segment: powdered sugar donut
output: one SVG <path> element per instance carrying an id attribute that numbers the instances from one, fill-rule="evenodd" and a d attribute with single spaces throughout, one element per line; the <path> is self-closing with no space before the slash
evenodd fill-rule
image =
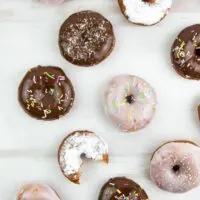
<path id="1" fill-rule="evenodd" d="M 167 14 L 169 9 L 170 9 L 172 4 L 172 0 L 118 0 L 119 4 L 120 7 L 122 12 L 129 21 L 136 24 L 143 25 L 152 25 L 156 24 L 162 20 Z"/>
<path id="2" fill-rule="evenodd" d="M 80 174 L 80 168 L 83 163 L 82 157 L 83 158 L 87 158 L 98 161 L 103 161 L 104 163 L 108 163 L 109 158 L 108 157 L 108 147 L 106 143 L 98 136 L 95 133 L 87 131 L 75 131 L 67 136 L 63 141 L 60 146 L 58 154 L 58 159 L 61 170 L 63 172 L 64 176 L 68 178 L 71 181 L 75 183 L 79 184 Z"/>
<path id="3" fill-rule="evenodd" d="M 28 184 L 24 186 L 23 187 L 20 191 L 18 195 L 17 200 L 60 200 L 59 196 L 58 195 L 50 186 L 42 184 Z"/>
<path id="4" fill-rule="evenodd" d="M 40 2 L 47 4 L 60 4 L 64 3 L 65 0 L 40 0 Z"/>
<path id="5" fill-rule="evenodd" d="M 167 191 L 177 193 L 181 193 L 186 192 L 200 185 L 200 148 L 194 143 L 187 141 L 173 141 L 175 142 L 170 142 L 163 145 L 155 152 L 152 158 L 150 166 L 150 176 L 152 180 L 158 187 Z"/>
<path id="6" fill-rule="evenodd" d="M 108 115 L 115 125 L 120 128 L 121 131 L 135 131 L 144 128 L 148 124 L 149 124 L 152 119 L 155 112 L 156 106 L 156 95 L 154 91 L 150 85 L 146 81 L 141 78 L 131 75 L 120 75 L 113 78 L 109 83 L 106 89 L 104 96 L 104 104 L 105 110 Z"/>

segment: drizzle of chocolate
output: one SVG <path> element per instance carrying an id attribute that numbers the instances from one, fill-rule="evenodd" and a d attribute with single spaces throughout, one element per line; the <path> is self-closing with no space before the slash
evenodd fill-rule
<path id="1" fill-rule="evenodd" d="M 98 200 L 148 200 L 148 197 L 146 193 L 138 184 L 131 180 L 124 177 L 116 177 L 118 178 L 113 178 L 111 179 L 102 187 Z"/>
<path id="2" fill-rule="evenodd" d="M 73 104 L 75 96 L 75 93 L 71 82 L 60 68 L 51 66 L 45 67 L 39 66 L 29 70 L 25 76 L 20 84 L 18 91 L 18 96 L 20 104 L 29 115 L 35 118 L 43 120 L 52 120 L 57 119 L 69 112 Z"/>
<path id="3" fill-rule="evenodd" d="M 174 68 L 177 72 L 179 74 L 185 78 L 189 79 L 200 80 L 200 45 L 199 47 L 200 41 L 200 24 L 196 24 L 186 28 L 179 34 L 172 47 L 171 55 L 172 63 Z"/>
<path id="4" fill-rule="evenodd" d="M 59 45 L 61 53 L 65 59 L 72 63 L 76 65 L 83 66 L 91 66 L 99 63 L 107 57 L 111 52 L 114 46 L 115 42 L 115 38 L 112 25 L 109 21 L 100 14 L 92 11 L 84 11 L 73 14 L 69 17 L 62 25 L 60 29 L 59 38 Z"/>

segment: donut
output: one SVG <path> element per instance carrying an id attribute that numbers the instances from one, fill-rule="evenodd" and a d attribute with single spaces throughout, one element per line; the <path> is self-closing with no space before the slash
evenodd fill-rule
<path id="1" fill-rule="evenodd" d="M 29 70 L 19 85 L 18 94 L 19 101 L 23 109 L 31 116 L 37 119 L 44 120 L 52 120 L 57 119 L 69 112 L 74 102 L 75 94 L 71 81 L 69 79 L 65 74 L 61 68 L 51 66 L 45 67 L 39 66 Z"/>
<path id="2" fill-rule="evenodd" d="M 174 42 L 172 46 L 171 55 L 172 64 L 177 73 L 183 77 L 187 79 L 200 80 L 200 24 L 196 24 L 188 27 L 183 30 L 177 37 Z"/>
<path id="3" fill-rule="evenodd" d="M 36 184 L 28 184 L 24 186 L 23 187 L 18 194 L 17 199 L 18 200 L 60 200 L 59 196 L 58 195 L 50 186 L 42 184 L 38 184 L 34 183 Z"/>
<path id="4" fill-rule="evenodd" d="M 64 176 L 70 180 L 72 182 L 78 184 L 80 183 L 80 170 L 81 166 L 83 163 L 83 159 L 86 158 L 91 159 L 97 161 L 103 161 L 104 163 L 108 163 L 109 158 L 108 153 L 108 147 L 106 143 L 98 136 L 94 133 L 89 131 L 82 130 L 80 131 L 76 131 L 68 135 L 62 142 L 59 148 L 58 155 L 58 160 L 60 168 Z"/>
<path id="5" fill-rule="evenodd" d="M 118 0 L 119 6 L 121 10 L 123 15 L 127 18 L 129 22 L 139 25 L 143 25 L 147 26 L 154 25 L 160 22 L 168 13 L 168 12 L 172 5 L 172 0 Z"/>
<path id="6" fill-rule="evenodd" d="M 155 151 L 151 160 L 150 167 L 150 176 L 152 181 L 160 188 L 166 191 L 174 193 L 182 193 L 187 192 L 200 185 L 200 148 L 195 143 L 188 141 L 173 141 L 164 144 Z"/>
<path id="7" fill-rule="evenodd" d="M 109 82 L 104 94 L 104 105 L 105 111 L 113 123 L 122 131 L 127 132 L 136 131 L 145 127 L 149 124 L 152 119 L 156 109 L 156 95 L 154 91 L 150 85 L 146 81 L 139 77 L 131 75 L 117 75 Z"/>
<path id="8" fill-rule="evenodd" d="M 64 3 L 65 0 L 40 0 L 41 3 L 50 4 L 55 4 L 56 5 Z"/>
<path id="9" fill-rule="evenodd" d="M 118 177 L 110 179 L 108 182 L 105 183 L 100 192 L 100 194 L 98 200 L 147 200 L 149 199 L 145 191 L 136 183 L 130 179 L 123 177 Z"/>
<path id="10" fill-rule="evenodd" d="M 95 65 L 99 63 L 109 56 L 113 49 L 115 44 L 115 38 L 112 25 L 107 19 L 100 14 L 96 12 L 90 11 L 82 11 L 71 15 L 62 25 L 60 29 L 59 36 L 59 45 L 62 56 L 68 61 L 75 65 L 88 67 Z"/>

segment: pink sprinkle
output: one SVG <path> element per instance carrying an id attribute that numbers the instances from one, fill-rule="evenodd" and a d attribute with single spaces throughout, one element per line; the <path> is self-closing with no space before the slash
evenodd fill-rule
<path id="1" fill-rule="evenodd" d="M 58 85 L 59 81 L 64 81 L 65 79 L 65 77 L 63 76 L 58 76 L 57 79 L 56 83 L 57 83 Z"/>

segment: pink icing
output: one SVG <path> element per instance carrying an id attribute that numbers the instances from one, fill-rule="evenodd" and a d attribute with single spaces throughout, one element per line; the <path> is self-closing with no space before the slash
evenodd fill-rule
<path id="1" fill-rule="evenodd" d="M 104 97 L 104 104 L 105 110 L 108 115 L 117 127 L 118 127 L 123 131 L 135 131 L 139 129 L 144 128 L 152 119 L 155 112 L 156 106 L 156 96 L 154 91 L 148 83 L 144 80 L 138 77 L 130 75 L 120 75 L 113 78 L 109 83 L 106 89 Z M 133 95 L 134 102 L 130 104 L 126 100 L 126 96 Z"/>
<path id="2" fill-rule="evenodd" d="M 156 151 L 151 161 L 150 168 L 150 176 L 153 182 L 160 188 L 170 192 L 179 193 L 186 192 L 196 187 L 200 184 L 200 148 L 194 145 L 189 143 L 184 143 L 172 142 L 167 144 L 166 144 Z"/>
<path id="3" fill-rule="evenodd" d="M 19 193 L 18 196 L 17 200 L 60 200 L 60 199 L 56 193 L 51 187 L 47 185 L 37 184 L 28 184 L 23 187 Z"/>
<path id="4" fill-rule="evenodd" d="M 65 0 L 40 0 L 40 2 L 47 4 L 60 4 L 64 3 Z"/>

